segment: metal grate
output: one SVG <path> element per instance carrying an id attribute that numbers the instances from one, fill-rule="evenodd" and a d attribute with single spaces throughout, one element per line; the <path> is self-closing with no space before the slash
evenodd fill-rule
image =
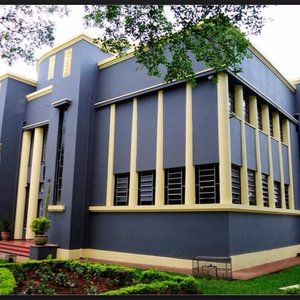
<path id="1" fill-rule="evenodd" d="M 284 186 L 285 192 L 284 190 L 285 194 L 285 197 L 286 209 L 290 209 L 289 202 L 289 193 L 288 188 L 289 190 L 289 186 L 290 185 L 286 184 Z"/>
<path id="2" fill-rule="evenodd" d="M 210 164 L 206 165 L 200 165 L 196 167 L 196 203 L 198 204 L 219 203 L 219 170 L 217 164 Z"/>
<path id="3" fill-rule="evenodd" d="M 228 96 L 229 112 L 230 113 L 235 113 L 235 107 L 234 92 L 234 87 L 233 85 L 229 85 Z"/>
<path id="4" fill-rule="evenodd" d="M 175 168 L 171 169 L 166 169 L 165 184 L 165 204 L 169 205 L 170 204 L 184 204 L 184 195 L 185 169 L 183 168 Z"/>
<path id="5" fill-rule="evenodd" d="M 268 185 L 267 178 L 268 180 L 268 175 L 262 173 L 262 179 L 263 195 L 263 203 L 265 207 L 269 207 L 269 200 L 268 189 Z"/>
<path id="6" fill-rule="evenodd" d="M 280 182 L 278 182 L 274 181 L 274 196 L 275 206 L 276 208 L 280 208 L 282 207 L 281 198 L 281 189 Z"/>
<path id="7" fill-rule="evenodd" d="M 116 174 L 115 177 L 115 190 L 114 205 L 118 206 L 123 205 L 128 205 L 129 185 L 129 173 L 126 173 L 122 174 Z"/>
<path id="8" fill-rule="evenodd" d="M 248 178 L 248 190 L 249 204 L 252 205 L 256 205 L 256 196 L 255 175 L 255 171 L 249 169 L 247 170 Z"/>
<path id="9" fill-rule="evenodd" d="M 240 167 L 238 166 L 232 165 L 231 175 L 232 183 L 232 202 L 235 204 L 241 204 L 240 189 Z"/>
<path id="10" fill-rule="evenodd" d="M 270 134 L 272 136 L 274 136 L 273 127 L 273 123 L 272 112 L 273 111 L 269 110 L 269 120 Z"/>
<path id="11" fill-rule="evenodd" d="M 243 104 L 244 118 L 245 122 L 250 123 L 249 110 L 249 100 L 248 95 L 244 94 L 243 97 Z"/>
<path id="12" fill-rule="evenodd" d="M 257 114 L 258 120 L 258 128 L 261 130 L 263 130 L 262 120 L 262 116 L 261 105 L 258 101 L 257 103 L 257 112 L 258 116 Z"/>
<path id="13" fill-rule="evenodd" d="M 155 171 L 148 171 L 146 172 L 140 172 L 139 175 L 139 186 L 138 201 L 138 205 L 154 205 L 155 189 Z"/>

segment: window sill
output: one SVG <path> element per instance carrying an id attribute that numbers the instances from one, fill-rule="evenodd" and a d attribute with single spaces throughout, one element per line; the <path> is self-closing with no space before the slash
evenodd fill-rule
<path id="1" fill-rule="evenodd" d="M 65 206 L 63 205 L 49 205 L 48 207 L 48 211 L 51 212 L 64 212 L 65 210 Z"/>

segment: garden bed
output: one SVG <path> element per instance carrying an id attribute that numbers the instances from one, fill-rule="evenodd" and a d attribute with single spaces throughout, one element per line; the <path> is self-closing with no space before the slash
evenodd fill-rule
<path id="1" fill-rule="evenodd" d="M 64 295 L 71 294 L 87 294 L 91 295 L 104 294 L 108 295 L 131 294 L 194 294 L 199 293 L 195 279 L 191 276 L 179 275 L 175 276 L 168 273 L 151 270 L 143 271 L 125 267 L 113 265 L 108 265 L 70 260 L 56 260 L 50 259 L 42 261 L 27 261 L 27 262 L 3 264 L 0 267 L 9 269 L 13 275 L 15 281 L 15 285 L 12 294 L 23 295 L 50 294 Z"/>

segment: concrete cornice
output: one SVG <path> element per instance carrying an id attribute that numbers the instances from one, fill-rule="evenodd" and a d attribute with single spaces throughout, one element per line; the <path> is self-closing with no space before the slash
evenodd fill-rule
<path id="1" fill-rule="evenodd" d="M 37 85 L 37 81 L 34 80 L 29 78 L 25 77 L 9 72 L 0 75 L 0 81 L 1 81 L 7 78 L 13 79 L 20 82 L 36 87 Z"/>

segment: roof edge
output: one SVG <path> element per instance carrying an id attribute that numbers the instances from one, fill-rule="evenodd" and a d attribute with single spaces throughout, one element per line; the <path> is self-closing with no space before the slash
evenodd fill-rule
<path id="1" fill-rule="evenodd" d="M 0 75 L 0 81 L 1 81 L 7 78 L 13 79 L 17 81 L 23 82 L 23 83 L 31 85 L 35 87 L 37 86 L 37 81 L 20 75 L 11 72 L 7 72 L 5 73 Z"/>

